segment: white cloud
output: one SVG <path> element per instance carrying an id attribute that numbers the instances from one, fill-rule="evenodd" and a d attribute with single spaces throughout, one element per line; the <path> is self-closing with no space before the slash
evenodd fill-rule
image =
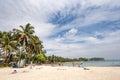
<path id="1" fill-rule="evenodd" d="M 73 28 L 70 30 L 69 30 L 68 34 L 76 34 L 77 33 L 77 29 Z"/>
<path id="2" fill-rule="evenodd" d="M 67 39 L 64 36 L 64 39 L 63 39 L 60 38 L 61 41 L 51 40 L 52 41 L 47 41 L 45 42 L 46 46 L 46 49 L 49 49 L 50 48 L 54 50 L 49 52 L 48 50 L 49 55 L 50 54 L 52 54 L 56 53 L 56 55 L 59 55 L 67 57 L 82 57 L 80 56 L 85 57 L 94 57 L 96 56 L 103 57 L 107 56 L 105 57 L 109 59 L 112 58 L 120 58 L 116 55 L 119 55 L 120 57 L 119 51 L 120 53 L 119 47 L 120 49 L 120 36 L 119 38 L 120 31 L 116 31 L 118 32 L 110 32 L 112 33 L 108 32 L 104 33 L 106 37 L 105 38 L 100 40 L 96 38 L 92 37 L 85 37 L 80 39 L 87 41 L 84 43 L 73 43 L 67 44 L 61 43 L 62 41 L 63 40 L 63 41 Z M 73 40 L 76 39 L 76 36 L 72 37 L 73 38 Z M 114 53 L 112 54 L 109 53 Z M 110 56 L 113 55 L 112 57 Z"/>
<path id="3" fill-rule="evenodd" d="M 70 22 L 69 23 L 57 28 L 54 33 L 55 34 L 56 34 L 64 30 L 70 29 L 74 27 L 78 28 L 88 26 L 94 24 L 95 24 L 106 21 L 115 21 L 120 19 L 120 17 L 117 16 L 120 16 L 120 11 L 119 9 L 115 10 L 117 8 L 120 8 L 120 5 L 118 5 L 119 1 L 117 0 L 118 1 L 106 0 L 97 0 L 99 1 L 93 0 L 80 0 L 80 1 L 78 0 L 78 3 L 76 4 L 80 4 L 77 7 L 77 9 L 71 9 L 76 6 L 72 5 L 71 6 L 66 8 L 66 7 L 61 10 L 60 13 L 61 13 L 60 20 L 62 20 L 63 22 L 64 17 L 69 16 L 67 15 L 72 14 L 77 17 L 76 18 L 76 19 Z M 113 3 L 115 4 L 112 4 Z M 116 6 L 117 4 L 117 7 Z"/>
<path id="4" fill-rule="evenodd" d="M 80 2 L 82 6 L 82 8 L 87 8 L 93 6 L 102 6 L 100 7 L 104 6 L 109 8 L 113 7 L 111 8 L 120 6 L 119 3 L 120 1 L 118 0 L 115 1 L 111 0 L 83 0 Z"/>
<path id="5" fill-rule="evenodd" d="M 47 39 L 47 37 L 51 36 L 52 32 L 54 32 L 54 30 L 55 26 L 49 23 L 36 23 L 35 25 L 36 27 L 35 28 L 36 36 L 37 34 L 40 38 L 45 39 Z M 37 25 L 36 26 L 36 24 L 37 24 Z"/>

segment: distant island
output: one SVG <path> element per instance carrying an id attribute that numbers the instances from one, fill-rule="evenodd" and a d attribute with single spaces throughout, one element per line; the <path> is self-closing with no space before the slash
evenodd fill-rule
<path id="1" fill-rule="evenodd" d="M 50 63 L 53 62 L 67 62 L 80 61 L 104 61 L 105 59 L 100 57 L 86 58 L 81 57 L 79 58 L 65 58 L 60 56 L 50 55 L 52 56 L 48 56 L 48 61 L 50 61 Z"/>
<path id="2" fill-rule="evenodd" d="M 103 58 L 93 57 L 95 58 L 90 58 L 89 61 L 102 61 L 106 59 Z"/>

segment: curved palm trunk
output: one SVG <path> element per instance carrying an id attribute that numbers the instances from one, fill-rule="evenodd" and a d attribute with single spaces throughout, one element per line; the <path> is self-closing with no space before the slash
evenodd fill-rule
<path id="1" fill-rule="evenodd" d="M 23 64 L 23 66 L 21 66 L 23 59 L 21 59 L 21 50 L 20 50 L 20 57 L 19 57 L 18 65 L 19 67 L 24 67 L 25 66 L 25 64 Z M 23 41 L 23 45 L 22 45 L 23 51 L 25 49 L 25 40 Z M 26 61 L 24 60 L 24 61 Z M 25 63 L 25 62 L 24 63 Z"/>
<path id="2" fill-rule="evenodd" d="M 4 63 L 6 64 L 7 60 L 8 49 L 7 51 L 6 49 L 5 54 L 5 58 L 3 62 Z"/>
<path id="3" fill-rule="evenodd" d="M 7 58 L 6 63 L 9 64 L 10 62 L 10 53 L 9 53 Z"/>
<path id="4" fill-rule="evenodd" d="M 31 54 L 28 60 L 28 64 L 29 64 L 31 60 L 30 61 L 31 56 Z"/>

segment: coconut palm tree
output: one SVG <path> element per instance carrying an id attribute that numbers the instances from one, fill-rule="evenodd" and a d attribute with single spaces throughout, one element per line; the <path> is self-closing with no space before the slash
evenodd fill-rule
<path id="1" fill-rule="evenodd" d="M 14 32 L 15 30 L 18 35 L 19 35 L 17 39 L 18 39 L 18 42 L 20 47 L 18 47 L 22 49 L 18 52 L 20 52 L 20 56 L 22 52 L 23 54 L 25 51 L 25 53 L 29 51 L 31 49 L 28 48 L 28 44 L 31 44 L 29 43 L 33 44 L 34 42 L 33 43 L 34 39 L 34 34 L 33 36 L 34 31 L 34 27 L 32 26 L 28 23 L 29 24 L 27 24 L 24 26 L 20 26 L 21 30 L 19 29 L 14 29 Z M 19 58 L 19 61 L 21 61 L 21 55 Z M 28 51 L 28 49 L 29 49 L 29 50 Z M 28 54 L 29 54 L 29 53 L 28 52 Z"/>
<path id="2" fill-rule="evenodd" d="M 20 53 L 24 53 L 21 51 L 27 52 L 26 53 L 26 55 L 29 59 L 28 63 L 29 61 L 30 63 L 30 59 L 33 55 L 34 53 L 34 55 L 38 53 L 40 53 L 40 52 L 42 49 L 43 45 L 40 43 L 42 43 L 37 36 L 34 35 L 34 27 L 32 26 L 28 23 L 28 24 L 24 26 L 19 26 L 21 27 L 21 31 L 20 29 L 14 29 L 15 32 L 19 35 L 17 39 L 18 39 L 18 42 L 21 47 L 22 45 L 22 50 L 21 49 Z"/>
<path id="3" fill-rule="evenodd" d="M 16 31 L 20 36 L 18 40 L 20 44 L 22 44 L 25 49 L 25 45 L 27 45 L 29 40 L 33 39 L 34 27 L 32 26 L 28 23 L 25 27 L 21 26 L 20 26 L 22 30 L 18 29 L 15 29 Z"/>
<path id="4" fill-rule="evenodd" d="M 43 54 L 43 48 L 44 48 L 42 44 L 42 42 L 37 36 L 33 36 L 35 37 L 35 41 L 34 52 L 34 56 L 33 61 L 34 63 L 35 56 L 38 54 Z"/>
<path id="5" fill-rule="evenodd" d="M 29 41 L 27 46 L 26 49 L 26 51 L 30 54 L 27 54 L 28 60 L 29 58 L 28 63 L 30 63 L 30 61 L 31 57 L 32 59 L 33 63 L 36 55 L 41 53 L 43 48 L 42 41 L 41 42 L 37 36 L 32 36 L 34 37 L 34 41 L 32 38 L 31 40 L 33 41 Z M 31 44 L 31 42 L 32 42 L 32 43 Z"/>
<path id="6" fill-rule="evenodd" d="M 17 45 L 17 41 L 13 39 L 11 32 L 3 32 L 2 34 L 1 32 L 0 41 L 1 46 L 0 46 L 3 50 L 5 52 L 4 59 L 5 57 L 4 63 L 9 63 L 10 53 L 15 51 L 16 49 L 17 51 L 16 43 Z"/>

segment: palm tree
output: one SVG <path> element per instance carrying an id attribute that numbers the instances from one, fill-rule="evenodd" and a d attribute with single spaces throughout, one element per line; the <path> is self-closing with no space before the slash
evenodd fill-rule
<path id="1" fill-rule="evenodd" d="M 36 36 L 34 36 L 35 40 L 34 42 L 35 46 L 33 44 L 34 48 L 34 54 L 33 63 L 34 61 L 34 60 L 37 54 L 43 54 L 43 50 L 44 46 L 43 48 L 42 41 Z"/>
<path id="2" fill-rule="evenodd" d="M 41 42 L 37 36 L 33 36 L 33 39 L 30 39 L 26 48 L 26 51 L 30 54 L 27 54 L 28 60 L 29 58 L 28 63 L 30 63 L 31 59 L 31 57 L 33 62 L 34 62 L 35 56 L 38 54 L 42 53 L 43 45 L 42 44 L 42 40 Z M 32 43 L 31 44 L 31 42 L 32 42 Z"/>
<path id="3" fill-rule="evenodd" d="M 20 26 L 22 30 L 16 29 L 15 29 L 18 34 L 20 35 L 18 41 L 19 39 L 19 43 L 23 45 L 24 49 L 26 44 L 27 45 L 29 40 L 32 39 L 33 39 L 34 27 L 32 26 L 28 23 L 25 27 L 21 26 Z"/>
<path id="4" fill-rule="evenodd" d="M 16 43 L 17 45 L 17 41 L 13 39 L 11 32 L 5 32 L 1 33 L 0 41 L 1 47 L 5 53 L 4 57 L 5 55 L 4 59 L 5 57 L 4 63 L 9 63 L 10 53 L 15 51 L 16 49 L 17 51 Z"/>
<path id="5" fill-rule="evenodd" d="M 32 34 L 36 31 L 34 31 L 34 27 L 32 26 L 28 23 L 27 26 L 26 24 L 24 28 L 24 26 L 20 26 L 22 30 L 18 29 L 14 29 L 14 32 L 15 30 L 18 35 L 19 35 L 18 40 L 19 45 L 22 46 L 22 49 L 20 52 L 21 55 L 21 52 L 24 53 L 22 51 L 26 52 L 28 57 L 29 54 L 29 60 L 32 55 L 34 51 L 34 47 L 36 46 L 35 43 L 36 39 L 35 41 L 35 36 Z M 19 62 L 21 60 L 19 57 Z"/>

